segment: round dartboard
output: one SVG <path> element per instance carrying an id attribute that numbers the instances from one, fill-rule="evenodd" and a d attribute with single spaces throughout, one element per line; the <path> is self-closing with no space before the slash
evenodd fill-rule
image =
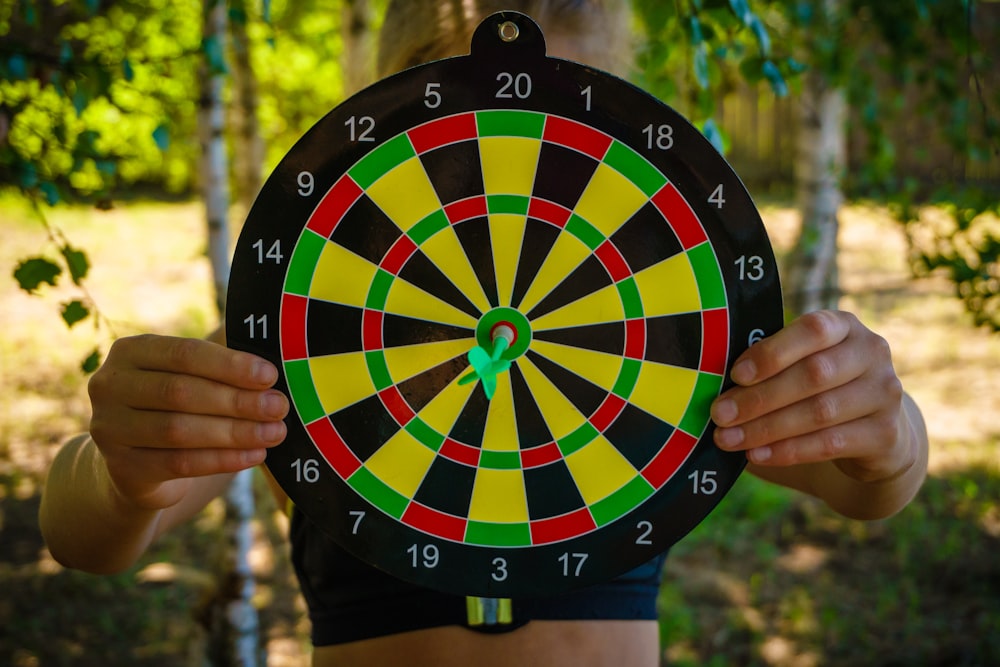
<path id="1" fill-rule="evenodd" d="M 507 11 L 487 18 L 474 35 L 469 55 L 418 66 L 379 82 L 331 111 L 293 147 L 268 180 L 249 215 L 234 254 L 226 324 L 229 345 L 273 360 L 292 405 L 286 442 L 268 452 L 267 467 L 297 506 L 347 551 L 399 578 L 447 592 L 492 597 L 537 596 L 606 580 L 648 561 L 684 536 L 716 506 L 744 468 L 745 456 L 721 451 L 712 444 L 709 406 L 727 385 L 727 369 L 745 348 L 783 325 L 776 263 L 758 212 L 737 176 L 705 138 L 676 112 L 619 78 L 573 62 L 547 57 L 542 32 L 528 17 Z"/>

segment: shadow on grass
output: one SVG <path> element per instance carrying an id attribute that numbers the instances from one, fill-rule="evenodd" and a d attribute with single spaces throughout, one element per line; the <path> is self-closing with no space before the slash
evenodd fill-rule
<path id="1" fill-rule="evenodd" d="M 676 549 L 667 565 L 667 580 L 661 594 L 661 625 L 667 659 L 670 665 L 908 666 L 917 665 L 1000 665 L 1000 471 L 980 466 L 929 477 L 918 497 L 895 518 L 866 524 L 841 518 L 815 502 L 748 477 L 741 480 L 717 511 Z"/>

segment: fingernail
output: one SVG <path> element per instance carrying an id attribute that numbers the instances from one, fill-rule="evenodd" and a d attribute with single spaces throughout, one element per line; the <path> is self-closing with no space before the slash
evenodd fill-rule
<path id="1" fill-rule="evenodd" d="M 732 369 L 731 376 L 734 382 L 743 385 L 753 382 L 756 377 L 757 371 L 756 367 L 753 361 L 748 360 L 744 360 L 737 363 Z"/>
<path id="2" fill-rule="evenodd" d="M 262 383 L 270 384 L 277 380 L 277 371 L 273 365 L 265 361 L 261 360 L 259 361 L 255 361 L 252 370 L 253 377 L 255 381 Z"/>
<path id="3" fill-rule="evenodd" d="M 265 414 L 276 416 L 284 416 L 287 409 L 287 401 L 282 393 L 275 391 L 263 393 L 261 400 L 261 408 Z"/>
<path id="4" fill-rule="evenodd" d="M 731 399 L 723 399 L 716 402 L 712 407 L 711 412 L 713 419 L 718 425 L 723 426 L 733 422 L 738 416 L 738 408 L 735 402 Z"/>
<path id="5" fill-rule="evenodd" d="M 263 463 L 266 458 L 266 449 L 241 450 L 241 455 L 242 465 L 246 467 L 251 467 Z"/>
<path id="6" fill-rule="evenodd" d="M 284 439 L 286 430 L 285 424 L 279 421 L 277 422 L 268 422 L 257 424 L 257 434 L 259 439 L 264 442 L 273 443 L 277 443 Z"/>
<path id="7" fill-rule="evenodd" d="M 763 463 L 772 458 L 772 451 L 770 447 L 766 446 L 762 446 L 748 451 L 748 455 L 751 461 L 755 463 Z"/>
<path id="8" fill-rule="evenodd" d="M 742 428 L 736 427 L 732 428 L 717 429 L 715 437 L 716 443 L 721 447 L 725 449 L 729 449 L 737 447 L 745 440 L 745 434 Z"/>

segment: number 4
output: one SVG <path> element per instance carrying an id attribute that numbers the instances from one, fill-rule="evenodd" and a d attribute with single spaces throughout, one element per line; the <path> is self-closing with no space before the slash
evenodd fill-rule
<path id="1" fill-rule="evenodd" d="M 724 188 L 722 184 L 719 184 L 708 198 L 708 202 L 715 205 L 718 209 L 722 209 L 725 203 L 724 194 Z"/>

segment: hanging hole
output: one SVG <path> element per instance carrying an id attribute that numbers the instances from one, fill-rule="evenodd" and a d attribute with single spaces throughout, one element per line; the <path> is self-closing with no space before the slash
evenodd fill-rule
<path id="1" fill-rule="evenodd" d="M 515 41 L 519 35 L 519 28 L 513 21 L 505 21 L 499 25 L 498 32 L 502 41 L 509 43 Z"/>

